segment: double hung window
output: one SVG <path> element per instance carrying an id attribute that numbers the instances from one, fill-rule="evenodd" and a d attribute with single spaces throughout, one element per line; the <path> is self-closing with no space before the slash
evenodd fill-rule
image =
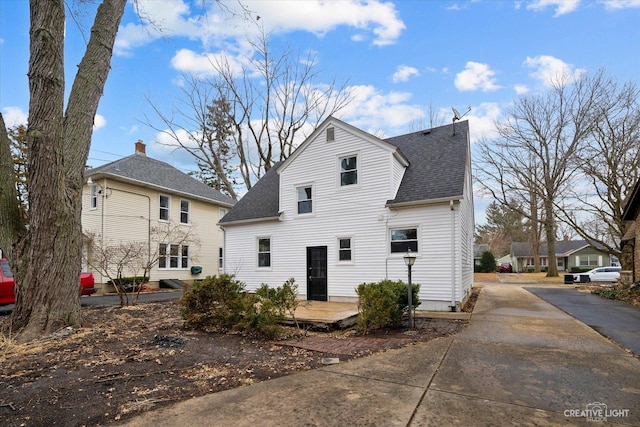
<path id="1" fill-rule="evenodd" d="M 189 224 L 190 222 L 190 202 L 187 200 L 181 199 L 180 202 L 180 223 L 183 224 Z"/>
<path id="2" fill-rule="evenodd" d="M 297 210 L 298 214 L 313 213 L 312 186 L 306 186 L 304 187 L 297 187 Z"/>
<path id="3" fill-rule="evenodd" d="M 160 195 L 159 198 L 159 220 L 162 221 L 169 221 L 170 219 L 170 197 L 165 195 Z"/>
<path id="4" fill-rule="evenodd" d="M 348 237 L 338 238 L 338 243 L 339 261 L 343 262 L 346 261 L 352 261 L 352 239 Z"/>
<path id="5" fill-rule="evenodd" d="M 414 253 L 418 253 L 418 237 L 417 228 L 405 228 L 401 229 L 392 229 L 391 232 L 391 240 L 390 238 L 391 245 L 390 249 L 391 253 L 404 253 L 410 250 Z"/>
<path id="6" fill-rule="evenodd" d="M 258 267 L 271 267 L 271 238 L 258 238 Z"/>
<path id="7" fill-rule="evenodd" d="M 343 186 L 354 185 L 358 183 L 357 158 L 357 156 L 341 157 L 340 160 L 340 185 Z"/>

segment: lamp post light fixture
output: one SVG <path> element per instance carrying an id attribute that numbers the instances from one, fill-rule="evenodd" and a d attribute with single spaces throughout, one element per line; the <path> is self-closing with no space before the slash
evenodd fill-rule
<path id="1" fill-rule="evenodd" d="M 412 267 L 414 264 L 416 259 L 416 255 L 409 249 L 404 256 L 404 261 L 408 268 L 408 329 L 412 329 L 413 327 L 412 298 L 413 294 L 412 289 Z"/>

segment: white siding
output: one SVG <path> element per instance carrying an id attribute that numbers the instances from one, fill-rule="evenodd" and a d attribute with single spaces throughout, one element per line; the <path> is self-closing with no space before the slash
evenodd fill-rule
<path id="1" fill-rule="evenodd" d="M 390 228 L 418 227 L 419 237 L 418 255 L 413 270 L 413 283 L 421 284 L 419 309 L 449 310 L 452 298 L 457 306 L 471 287 L 473 267 L 473 224 L 472 201 L 468 194 L 462 202 L 454 202 L 452 211 L 449 202 L 408 208 L 387 209 L 385 204 L 395 193 L 404 170 L 389 150 L 335 126 L 335 140 L 327 143 L 325 132 L 318 133 L 317 139 L 305 142 L 306 146 L 280 173 L 280 220 L 229 225 L 225 227 L 226 237 L 225 271 L 232 274 L 245 283 L 248 290 L 254 290 L 264 283 L 277 287 L 292 277 L 296 280 L 301 297 L 306 297 L 307 276 L 306 247 L 327 246 L 327 276 L 329 300 L 357 300 L 356 287 L 363 282 L 376 282 L 386 278 L 406 281 L 408 272 L 402 254 L 390 254 Z M 339 158 L 345 155 L 358 155 L 358 184 L 341 188 Z M 311 214 L 297 215 L 297 189 L 301 185 L 313 187 L 313 210 Z M 257 268 L 257 237 L 271 237 L 271 268 Z M 352 262 L 340 262 L 338 256 L 338 241 L 339 237 L 350 237 L 352 244 Z"/>

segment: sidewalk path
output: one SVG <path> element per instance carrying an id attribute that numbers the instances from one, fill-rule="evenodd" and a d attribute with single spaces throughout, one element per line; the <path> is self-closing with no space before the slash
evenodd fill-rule
<path id="1" fill-rule="evenodd" d="M 488 284 L 484 286 L 468 327 L 457 335 L 273 380 L 192 399 L 140 415 L 123 423 L 129 426 L 449 426 L 544 425 L 548 426 L 595 425 L 583 416 L 596 402 L 607 406 L 607 425 L 640 426 L 640 362 L 587 326 L 520 287 Z"/>
<path id="2" fill-rule="evenodd" d="M 572 288 L 555 288 L 551 287 L 537 288 L 527 288 L 526 289 L 584 323 L 632 352 L 640 357 L 640 308 L 631 305 L 620 301 L 606 299 L 587 292 L 582 292 Z"/>

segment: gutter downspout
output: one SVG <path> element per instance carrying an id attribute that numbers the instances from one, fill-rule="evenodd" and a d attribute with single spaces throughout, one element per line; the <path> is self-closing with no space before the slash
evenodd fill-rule
<path id="1" fill-rule="evenodd" d="M 455 301 L 456 293 L 456 271 L 455 240 L 455 210 L 454 201 L 450 199 L 451 221 L 451 240 L 452 272 L 452 279 L 451 302 L 451 312 L 456 312 L 456 299 Z"/>

